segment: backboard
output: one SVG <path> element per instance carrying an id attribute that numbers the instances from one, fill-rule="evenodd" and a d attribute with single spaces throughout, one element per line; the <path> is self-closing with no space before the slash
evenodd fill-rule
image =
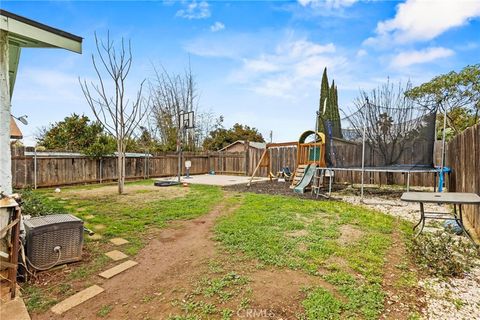
<path id="1" fill-rule="evenodd" d="M 181 112 L 179 116 L 180 118 L 180 125 L 182 129 L 190 129 L 194 128 L 194 113 L 193 111 L 190 111 L 186 112 Z"/>

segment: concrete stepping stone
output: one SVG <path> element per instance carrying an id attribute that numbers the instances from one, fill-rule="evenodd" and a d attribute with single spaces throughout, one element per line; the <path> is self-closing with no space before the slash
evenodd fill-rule
<path id="1" fill-rule="evenodd" d="M 124 262 L 101 273 L 100 272 L 99 276 L 104 278 L 109 279 L 122 272 L 128 269 L 137 265 L 138 263 L 134 261 L 130 260 L 128 260 Z"/>
<path id="2" fill-rule="evenodd" d="M 28 313 L 25 305 L 23 300 L 20 295 L 17 288 L 17 293 L 16 298 L 12 300 L 4 301 L 3 298 L 9 299 L 10 296 L 6 297 L 2 296 L 2 299 L 0 305 L 0 319 L 6 319 L 25 320 L 29 320 L 31 319 Z"/>
<path id="3" fill-rule="evenodd" d="M 128 255 L 127 255 L 122 252 L 118 250 L 115 250 L 111 251 L 104 254 L 106 255 L 113 260 L 116 261 L 122 260 L 128 257 Z"/>
<path id="4" fill-rule="evenodd" d="M 121 238 L 114 238 L 110 239 L 111 240 L 109 241 L 113 244 L 118 246 L 121 245 L 128 243 L 129 243 L 129 241 L 125 239 Z"/>
<path id="5" fill-rule="evenodd" d="M 60 315 L 74 307 L 79 305 L 84 302 L 94 297 L 105 290 L 97 285 L 93 285 L 71 296 L 59 303 L 52 307 L 51 310 L 54 314 Z"/>

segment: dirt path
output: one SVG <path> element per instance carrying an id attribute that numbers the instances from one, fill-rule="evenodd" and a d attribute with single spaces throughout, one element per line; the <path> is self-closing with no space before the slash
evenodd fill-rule
<path id="1" fill-rule="evenodd" d="M 234 207 L 228 207 L 224 201 L 219 204 L 208 214 L 193 220 L 173 222 L 169 228 L 161 230 L 133 259 L 138 262 L 137 266 L 108 280 L 101 280 L 98 276 L 94 281 L 106 290 L 103 294 L 75 308 L 63 315 L 64 319 L 89 319 L 98 318 L 97 313 L 103 307 L 112 309 L 108 314 L 108 318 L 115 319 L 144 319 L 150 310 L 146 310 L 145 306 L 152 310 L 150 304 L 145 303 L 155 299 L 155 314 L 169 314 L 172 307 L 170 303 L 159 303 L 162 301 L 169 302 L 173 296 L 178 295 L 178 288 L 188 287 L 193 277 L 198 276 L 201 268 L 215 253 L 215 243 L 210 239 L 213 235 L 211 230 L 216 218 L 235 209 Z M 34 319 L 55 319 L 55 315 L 49 311 L 44 314 L 35 316 Z"/>
<path id="2" fill-rule="evenodd" d="M 393 243 L 385 258 L 384 277 L 382 286 L 386 294 L 384 305 L 384 311 L 380 319 L 409 319 L 413 314 L 425 309 L 425 292 L 419 287 L 417 278 L 418 272 L 408 258 L 405 245 L 401 235 L 397 220 L 392 236 Z"/>

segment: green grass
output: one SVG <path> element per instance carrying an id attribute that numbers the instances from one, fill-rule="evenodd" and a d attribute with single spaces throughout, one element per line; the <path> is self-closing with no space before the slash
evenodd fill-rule
<path id="1" fill-rule="evenodd" d="M 91 254 L 91 259 L 71 272 L 65 281 L 88 280 L 90 276 L 103 268 L 110 261 L 102 254 L 109 238 L 122 236 L 131 242 L 121 250 L 130 255 L 135 255 L 144 244 L 143 235 L 151 228 L 162 228 L 171 220 L 190 219 L 206 214 L 220 201 L 225 201 L 227 206 L 239 206 L 234 212 L 219 219 L 215 227 L 216 239 L 222 243 L 231 261 L 255 260 L 255 267 L 261 269 L 270 266 L 298 270 L 321 278 L 333 286 L 334 290 L 318 286 L 304 288 L 305 300 L 301 303 L 306 313 L 297 317 L 309 319 L 344 319 L 348 318 L 377 319 L 383 310 L 384 293 L 381 286 L 386 253 L 391 245 L 395 221 L 392 217 L 360 207 L 333 201 L 315 201 L 278 196 L 247 194 L 224 198 L 221 188 L 191 184 L 189 193 L 183 196 L 148 201 L 152 191 L 139 188 L 128 202 L 116 195 L 100 197 L 94 195 L 92 199 L 78 197 L 68 191 L 81 192 L 103 187 L 104 185 L 85 186 L 64 188 L 58 195 L 51 190 L 32 191 L 29 195 L 32 200 L 30 208 L 47 208 L 49 212 L 70 212 L 84 219 L 88 228 L 103 224 L 104 229 L 96 231 L 104 237 L 100 242 L 87 241 L 86 246 Z M 231 318 L 235 312 L 227 308 L 235 304 L 237 310 L 248 308 L 252 294 L 248 278 L 239 272 L 213 259 L 208 262 L 208 274 L 198 281 L 192 293 L 175 302 L 182 314 L 170 318 L 175 319 Z M 47 289 L 29 285 L 27 291 L 27 305 L 30 311 L 41 312 L 56 302 L 57 296 Z M 398 288 L 409 288 L 415 281 L 415 275 L 407 269 L 398 281 Z M 339 242 L 344 227 L 353 228 L 360 234 L 353 241 Z M 96 314 L 101 317 L 107 317 L 112 307 L 104 305 Z M 127 184 L 145 186 L 153 184 L 152 179 Z M 401 231 L 408 237 L 409 224 L 400 224 Z M 171 193 L 179 192 L 181 187 L 170 187 Z M 67 282 L 59 291 L 70 290 Z M 144 297 L 142 303 L 148 303 L 152 297 Z"/>
<path id="2" fill-rule="evenodd" d="M 307 297 L 302 303 L 306 311 L 306 317 L 309 319 L 323 319 L 328 320 L 339 319 L 340 317 L 342 305 L 331 293 L 326 290 L 322 288 L 318 288 L 308 293 Z"/>
<path id="3" fill-rule="evenodd" d="M 47 310 L 52 306 L 57 303 L 57 300 L 50 296 L 47 289 L 47 291 L 32 285 L 23 285 L 22 290 L 23 296 L 26 302 L 26 306 L 29 311 L 33 310 L 37 312 L 43 312 Z"/>
<path id="4" fill-rule="evenodd" d="M 344 203 L 331 201 L 314 201 L 278 196 L 247 194 L 241 207 L 233 214 L 222 218 L 216 226 L 216 238 L 220 241 L 233 253 L 238 251 L 267 265 L 302 270 L 310 274 L 320 276 L 336 287 L 343 299 L 338 299 L 331 293 L 322 288 L 311 288 L 303 304 L 306 317 L 310 319 L 320 319 L 322 314 L 331 314 L 331 317 L 376 319 L 382 311 L 384 296 L 381 287 L 385 253 L 390 246 L 394 219 L 381 213 Z M 355 241 L 343 244 L 338 241 L 343 224 L 361 230 L 362 236 Z"/>
<path id="5" fill-rule="evenodd" d="M 100 310 L 97 312 L 97 316 L 101 317 L 105 317 L 112 311 L 113 307 L 114 306 L 108 305 L 103 305 Z"/>
<path id="6" fill-rule="evenodd" d="M 75 191 L 90 190 L 103 187 L 104 185 L 79 186 L 63 188 L 61 193 L 55 193 L 51 190 L 39 190 L 33 193 L 41 199 L 42 206 L 54 209 L 48 211 L 71 213 L 82 218 L 93 216 L 93 219 L 84 219 L 88 228 L 97 225 L 104 225 L 105 229 L 95 232 L 101 234 L 106 238 L 123 237 L 132 242 L 134 247 L 141 247 L 141 240 L 138 236 L 149 227 L 164 227 L 169 220 L 191 219 L 207 213 L 222 197 L 222 190 L 217 187 L 201 185 L 190 185 L 190 191 L 185 196 L 172 198 L 160 199 L 156 201 L 143 201 L 149 198 L 148 193 L 155 192 L 150 190 L 135 190 L 135 200 L 128 202 L 122 201 L 122 197 L 115 194 L 101 197 L 94 196 L 91 200 L 79 198 L 69 194 L 68 191 Z M 126 185 L 142 185 L 149 186 L 153 184 L 153 180 L 143 180 L 138 182 L 131 182 Z M 183 187 L 169 187 L 174 194 L 177 189 Z M 79 208 L 83 208 L 83 211 L 75 211 Z"/>
<path id="7" fill-rule="evenodd" d="M 122 237 L 129 240 L 129 244 L 123 247 L 122 251 L 131 256 L 135 255 L 145 244 L 145 233 L 150 228 L 162 228 L 171 220 L 192 219 L 207 213 L 218 203 L 223 199 L 223 192 L 219 187 L 200 185 L 191 185 L 188 192 L 183 195 L 177 187 L 169 187 L 172 193 L 179 193 L 180 196 L 173 198 L 150 199 L 151 193 L 157 190 L 143 190 L 139 188 L 128 195 L 134 201 L 125 201 L 124 197 L 113 194 L 102 196 L 93 195 L 91 199 L 79 197 L 79 193 L 104 187 L 106 185 L 88 185 L 63 188 L 59 194 L 50 189 L 26 190 L 24 196 L 27 210 L 26 214 L 51 213 L 71 213 L 83 219 L 86 226 L 93 229 L 94 225 L 104 225 L 104 229 L 95 232 L 104 236 L 99 242 L 86 239 L 84 250 L 88 251 L 90 256 L 89 260 L 74 268 L 72 272 L 67 276 L 66 281 L 74 281 L 83 280 L 87 282 L 89 277 L 104 268 L 110 261 L 103 253 L 108 245 L 108 239 L 115 237 Z M 28 310 L 32 312 L 43 312 L 56 302 L 57 296 L 63 293 L 46 286 L 42 287 L 30 284 L 24 286 Z M 126 185 L 149 186 L 153 185 L 153 179 L 135 182 L 130 182 Z M 61 291 L 66 290 L 68 283 L 64 283 Z M 99 310 L 99 316 L 107 310 Z M 77 208 L 84 208 L 78 212 Z"/>

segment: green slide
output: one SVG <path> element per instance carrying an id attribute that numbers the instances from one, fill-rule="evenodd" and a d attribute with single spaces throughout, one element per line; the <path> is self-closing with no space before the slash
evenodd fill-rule
<path id="1" fill-rule="evenodd" d="M 313 164 L 308 166 L 305 170 L 304 174 L 301 181 L 295 186 L 294 191 L 296 193 L 304 193 L 306 188 L 311 182 L 315 174 L 315 172 L 317 167 L 318 166 Z"/>

